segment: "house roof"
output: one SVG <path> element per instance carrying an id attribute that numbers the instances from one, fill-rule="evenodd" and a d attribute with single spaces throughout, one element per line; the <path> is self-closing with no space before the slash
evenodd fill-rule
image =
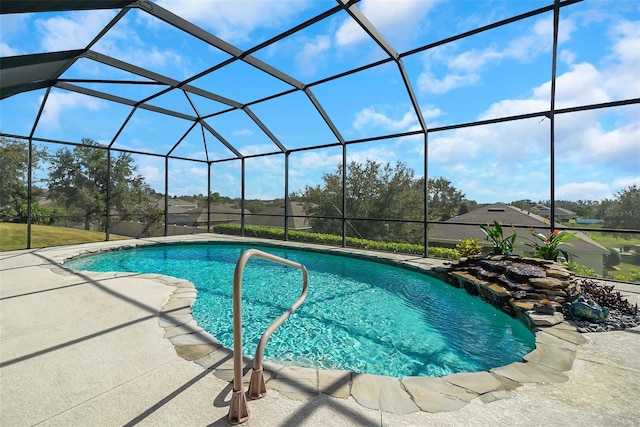
<path id="1" fill-rule="evenodd" d="M 561 218 L 573 218 L 577 217 L 577 213 L 570 210 L 559 207 L 555 207 L 554 209 L 556 217 Z M 546 218 L 550 217 L 550 211 L 551 211 L 550 207 L 541 204 L 537 204 L 533 206 L 537 212 L 537 213 Z"/>
<path id="2" fill-rule="evenodd" d="M 270 227 L 284 228 L 283 220 L 283 216 L 285 212 L 285 208 L 283 204 L 280 206 L 268 208 L 257 214 L 248 216 L 244 219 L 246 224 L 259 226 Z M 304 204 L 296 202 L 289 202 L 289 215 L 299 216 L 297 217 L 288 217 L 287 222 L 288 228 L 294 230 L 303 230 L 311 228 L 306 217 L 306 213 L 304 210 Z M 276 216 L 269 216 L 271 215 L 278 215 Z"/>
<path id="3" fill-rule="evenodd" d="M 202 207 L 173 213 L 169 215 L 168 223 L 183 225 L 206 225 L 208 222 L 208 210 L 206 207 Z M 213 203 L 210 205 L 211 215 L 210 217 L 212 224 L 230 222 L 240 222 L 241 218 L 241 209 L 227 205 Z M 250 214 L 250 210 L 244 209 L 245 214 Z"/>
<path id="4" fill-rule="evenodd" d="M 502 223 L 505 236 L 511 236 L 514 232 L 518 234 L 515 247 L 521 250 L 526 247 L 525 243 L 531 242 L 533 238 L 529 235 L 529 229 L 534 228 L 537 232 L 548 233 L 549 222 L 546 218 L 503 203 L 486 205 L 462 215 L 457 216 L 441 223 L 430 226 L 428 235 L 430 241 L 454 245 L 459 241 L 465 239 L 478 239 L 480 243 L 486 246 L 491 246 L 478 224 L 491 224 L 495 221 Z M 602 254 L 609 254 L 608 250 L 581 232 L 576 232 L 576 236 L 570 242 L 573 246 L 564 247 L 569 253 L 576 252 Z M 563 224 L 555 224 L 555 229 L 568 229 Z"/>

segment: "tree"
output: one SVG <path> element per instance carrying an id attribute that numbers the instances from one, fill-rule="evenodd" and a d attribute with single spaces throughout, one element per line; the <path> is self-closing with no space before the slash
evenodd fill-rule
<path id="1" fill-rule="evenodd" d="M 534 204 L 536 204 L 529 199 L 522 199 L 520 200 L 512 201 L 509 205 L 514 206 L 524 211 L 529 212 Z"/>
<path id="2" fill-rule="evenodd" d="M 360 237 L 371 239 L 383 239 L 393 233 L 399 241 L 406 240 L 415 240 L 410 234 L 420 235 L 410 230 L 418 228 L 383 219 L 421 219 L 421 206 L 415 195 L 413 171 L 400 162 L 394 168 L 389 164 L 384 165 L 369 159 L 365 163 L 351 162 L 347 168 L 346 187 L 346 213 L 351 219 L 347 223 L 349 236 Z M 335 173 L 323 175 L 323 185 L 309 186 L 299 195 L 305 203 L 306 212 L 311 215 L 329 217 L 342 217 L 342 165 L 339 165 Z M 334 234 L 341 234 L 342 226 L 342 219 L 320 218 L 310 220 L 315 231 Z M 365 217 L 381 219 L 381 221 L 358 220 Z"/>
<path id="3" fill-rule="evenodd" d="M 478 203 L 476 201 L 472 200 L 463 199 L 458 210 L 458 215 L 462 215 L 476 209 L 478 207 Z"/>
<path id="4" fill-rule="evenodd" d="M 107 179 L 107 150 L 101 147 L 97 142 L 87 138 L 82 138 L 83 145 L 74 147 L 72 151 L 68 148 L 60 148 L 52 158 L 48 183 L 50 196 L 54 201 L 67 209 L 68 213 L 82 216 L 85 229 L 89 229 L 94 215 L 98 215 L 97 223 L 103 224 L 106 213 Z M 143 177 L 137 174 L 137 167 L 129 154 L 122 153 L 117 156 L 112 156 L 110 176 L 111 182 L 111 208 L 123 219 L 133 219 L 135 215 L 143 217 L 156 213 L 149 200 L 150 189 L 146 184 Z"/>
<path id="5" fill-rule="evenodd" d="M 29 147 L 26 141 L 13 139 L 9 139 L 2 137 L 0 140 L 0 213 L 4 216 L 17 216 L 25 219 L 27 213 L 28 185 L 28 169 Z M 47 158 L 47 150 L 33 146 L 32 149 L 32 169 L 36 169 L 40 163 Z M 32 195 L 37 191 L 37 187 L 32 187 Z M 32 203 L 32 208 L 39 209 L 36 203 Z"/>
<path id="6" fill-rule="evenodd" d="M 460 211 L 464 197 L 464 194 L 451 185 L 450 181 L 442 177 L 432 179 L 428 179 L 428 187 L 429 219 L 439 221 L 445 221 L 455 216 Z"/>
<path id="7" fill-rule="evenodd" d="M 583 218 L 595 218 L 596 212 L 596 208 L 598 203 L 593 201 L 587 200 L 578 200 L 577 202 L 564 200 L 555 200 L 555 207 L 563 208 L 571 211 L 576 212 L 577 216 Z"/>
<path id="8" fill-rule="evenodd" d="M 614 200 L 606 200 L 601 203 L 600 213 L 605 221 L 605 226 L 611 228 L 623 228 L 636 230 L 640 230 L 640 188 L 635 183 L 627 188 L 616 193 Z"/>
<path id="9" fill-rule="evenodd" d="M 423 238 L 423 225 L 419 223 L 398 222 L 393 220 L 411 220 L 422 221 L 424 217 L 424 178 L 415 179 L 414 171 L 401 162 L 392 167 L 388 162 L 385 166 L 373 160 L 368 160 L 364 163 L 352 162 L 348 165 L 345 191 L 346 201 L 347 235 L 375 240 L 393 240 L 399 242 L 421 243 Z M 342 177 L 343 169 L 341 164 L 334 173 L 323 174 L 323 183 L 312 187 L 308 186 L 296 196 L 304 200 L 307 214 L 326 218 L 312 218 L 310 222 L 314 231 L 333 234 L 342 234 Z M 430 217 L 438 220 L 447 219 L 455 215 L 460 208 L 463 197 L 462 193 L 451 186 L 445 178 L 428 179 L 429 187 L 429 207 Z M 374 218 L 378 221 L 364 220 L 359 218 Z"/>
<path id="10" fill-rule="evenodd" d="M 613 248 L 609 248 L 609 254 L 605 255 L 604 257 L 605 265 L 606 267 L 611 268 L 620 264 L 621 262 L 621 258 L 620 254 L 617 250 Z"/>
<path id="11" fill-rule="evenodd" d="M 261 212 L 265 210 L 268 204 L 264 201 L 256 199 L 253 200 L 246 200 L 244 205 L 245 209 L 247 209 L 252 213 L 257 213 Z"/>

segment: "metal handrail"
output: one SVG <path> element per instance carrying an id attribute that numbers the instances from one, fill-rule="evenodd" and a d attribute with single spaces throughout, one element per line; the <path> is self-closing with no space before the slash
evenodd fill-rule
<path id="1" fill-rule="evenodd" d="M 267 393 L 263 375 L 263 369 L 262 365 L 264 348 L 270 336 L 303 302 L 307 295 L 308 281 L 307 269 L 302 264 L 292 261 L 255 249 L 249 249 L 240 256 L 234 272 L 233 289 L 233 317 L 234 339 L 233 351 L 234 369 L 234 379 L 232 397 L 227 421 L 234 425 L 246 422 L 249 416 L 242 379 L 242 288 L 242 273 L 247 262 L 253 255 L 270 261 L 297 268 L 302 271 L 303 281 L 303 288 L 300 298 L 265 330 L 258 344 L 254 360 L 254 365 L 249 387 L 249 397 L 254 400 L 262 397 Z"/>

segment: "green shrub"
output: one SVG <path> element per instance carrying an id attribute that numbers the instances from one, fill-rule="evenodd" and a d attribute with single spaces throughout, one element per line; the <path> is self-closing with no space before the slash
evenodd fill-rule
<path id="1" fill-rule="evenodd" d="M 27 203 L 22 203 L 17 211 L 12 205 L 7 205 L 0 207 L 0 219 L 10 222 L 17 222 L 26 223 L 28 216 Z M 38 224 L 45 225 L 50 223 L 52 214 L 52 210 L 47 207 L 42 206 L 37 203 L 31 203 L 31 212 L 32 224 Z"/>
<path id="2" fill-rule="evenodd" d="M 0 218 L 7 221 L 14 221 L 17 216 L 18 218 L 18 214 L 17 210 L 12 206 L 10 205 L 0 206 Z"/>
<path id="3" fill-rule="evenodd" d="M 389 252 L 420 255 L 424 254 L 424 245 L 378 241 L 363 239 L 352 237 L 347 237 L 346 241 L 347 247 L 357 248 Z M 306 232 L 290 230 L 287 238 L 291 241 L 340 246 L 342 243 L 342 237 L 338 235 Z M 279 228 L 264 227 L 247 225 L 245 227 L 245 236 L 277 240 L 284 240 L 284 230 Z M 454 249 L 437 247 L 428 247 L 428 256 L 436 258 L 458 259 L 459 255 L 458 251 Z M 241 235 L 241 227 L 237 224 L 219 224 L 212 229 L 215 233 L 231 235 Z"/>
<path id="4" fill-rule="evenodd" d="M 477 239 L 463 239 L 465 240 L 460 240 L 456 246 L 456 250 L 461 257 L 466 257 L 474 255 L 478 255 L 482 253 L 482 247 Z"/>
<path id="5" fill-rule="evenodd" d="M 434 247 L 430 246 L 428 249 L 428 256 L 430 257 L 437 258 L 456 259 L 460 258 L 460 256 L 456 249 L 438 247 Z"/>
<path id="6" fill-rule="evenodd" d="M 570 271 L 574 272 L 576 275 L 598 278 L 602 276 L 593 269 L 578 263 L 570 261 L 566 264 Z"/>
<path id="7" fill-rule="evenodd" d="M 636 252 L 638 253 L 628 253 L 620 254 L 621 258 L 621 262 L 640 266 L 640 252 Z"/>
<path id="8" fill-rule="evenodd" d="M 620 254 L 617 250 L 613 248 L 609 248 L 609 254 L 605 255 L 604 259 L 605 263 L 605 266 L 610 267 L 612 267 L 620 264 L 621 262 L 621 258 Z"/>

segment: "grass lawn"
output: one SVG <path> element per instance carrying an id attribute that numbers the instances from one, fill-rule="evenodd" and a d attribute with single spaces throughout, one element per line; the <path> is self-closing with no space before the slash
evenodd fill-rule
<path id="1" fill-rule="evenodd" d="M 607 276 L 613 278 L 617 275 L 622 275 L 628 277 L 630 277 L 631 273 L 631 269 L 640 270 L 640 266 L 635 265 L 626 263 L 622 263 L 616 266 L 616 270 L 607 270 Z"/>
<path id="2" fill-rule="evenodd" d="M 32 239 L 31 244 L 32 248 L 67 245 L 105 241 L 105 232 L 89 231 L 71 228 L 40 225 L 32 225 Z M 26 248 L 27 238 L 27 225 L 23 224 L 0 222 L 0 251 L 20 249 Z M 130 239 L 130 237 L 111 234 L 109 239 L 114 240 Z"/>
<path id="3" fill-rule="evenodd" d="M 625 245 L 640 245 L 640 235 L 628 235 L 628 239 L 617 236 L 615 236 L 610 233 L 605 233 L 599 232 L 597 228 L 594 227 L 593 231 L 585 231 L 584 233 L 597 242 L 603 246 L 607 248 L 624 246 Z"/>

